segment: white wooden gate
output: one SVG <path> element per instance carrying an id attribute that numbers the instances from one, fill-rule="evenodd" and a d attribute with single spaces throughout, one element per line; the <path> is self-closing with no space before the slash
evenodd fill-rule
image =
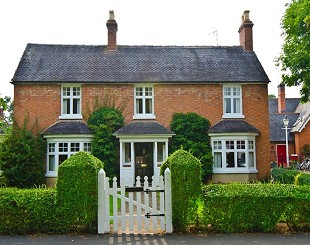
<path id="1" fill-rule="evenodd" d="M 164 179 L 161 175 L 159 178 L 152 177 L 152 182 L 150 186 L 147 177 L 144 177 L 144 182 L 141 181 L 139 175 L 136 179 L 135 184 L 131 178 L 128 186 L 122 185 L 118 188 L 117 183 L 117 177 L 113 178 L 112 187 L 109 183 L 109 179 L 106 175 L 103 169 L 101 169 L 98 174 L 98 234 L 113 232 L 122 233 L 157 233 L 161 232 L 172 233 L 172 218 L 171 195 L 171 174 L 169 169 L 166 169 Z M 121 183 L 125 183 L 123 180 Z"/>

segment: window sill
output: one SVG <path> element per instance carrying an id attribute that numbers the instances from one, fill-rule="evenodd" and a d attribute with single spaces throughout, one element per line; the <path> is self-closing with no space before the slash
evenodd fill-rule
<path id="1" fill-rule="evenodd" d="M 58 117 L 60 118 L 58 119 L 82 119 L 82 115 L 62 115 Z"/>
<path id="2" fill-rule="evenodd" d="M 243 119 L 246 117 L 244 115 L 240 114 L 225 114 L 221 116 L 223 117 L 221 118 L 226 119 L 237 119 L 235 118 L 239 119 Z"/>
<path id="3" fill-rule="evenodd" d="M 224 169 L 215 169 L 214 167 L 213 172 L 214 173 L 225 173 L 230 174 L 239 173 L 244 174 L 242 173 L 246 174 L 253 173 L 258 173 L 258 170 L 251 168 L 253 169 L 246 169 L 234 168 L 226 169 L 228 168 Z"/>
<path id="4" fill-rule="evenodd" d="M 45 177 L 50 178 L 57 178 L 57 176 L 58 178 L 57 173 L 53 172 L 49 173 L 47 173 L 46 172 Z"/>
<path id="5" fill-rule="evenodd" d="M 143 114 L 145 115 L 135 115 L 134 114 L 133 119 L 154 119 L 157 117 L 154 115 L 147 115 Z"/>

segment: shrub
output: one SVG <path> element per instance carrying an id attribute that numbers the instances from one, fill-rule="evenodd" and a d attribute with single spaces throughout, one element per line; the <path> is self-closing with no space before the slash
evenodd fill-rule
<path id="1" fill-rule="evenodd" d="M 304 144 L 302 148 L 301 154 L 303 158 L 310 158 L 310 145 L 308 144 Z"/>
<path id="2" fill-rule="evenodd" d="M 105 108 L 105 107 L 97 110 L 91 115 L 88 121 L 88 125 L 92 130 L 95 134 L 92 143 L 92 154 L 96 157 L 105 162 L 105 171 L 107 175 L 111 178 L 115 176 L 119 173 L 117 161 L 119 152 L 119 143 L 117 139 L 113 135 L 114 132 L 121 128 L 124 124 L 124 119 L 120 111 L 114 108 Z"/>
<path id="3" fill-rule="evenodd" d="M 164 175 L 164 171 L 168 168 L 171 170 L 172 212 L 172 220 L 175 231 L 179 231 L 184 232 L 188 226 L 196 222 L 197 222 L 197 202 L 201 195 L 201 164 L 199 160 L 187 151 L 181 149 L 178 150 L 168 157 L 161 167 L 160 171 L 161 175 Z"/>
<path id="4" fill-rule="evenodd" d="M 56 194 L 55 189 L 28 189 L 6 188 L 0 188 L 0 235 L 6 235 L 11 234 L 20 235 L 40 233 L 50 233 L 61 227 L 57 224 L 57 219 L 55 215 L 55 196 Z"/>
<path id="5" fill-rule="evenodd" d="M 297 229 L 301 228 L 295 224 L 303 224 L 303 227 L 309 225 L 310 197 L 308 188 L 293 185 L 273 184 L 229 184 L 227 185 L 208 185 L 203 188 L 203 194 L 204 206 L 202 219 L 204 224 L 211 226 L 211 230 L 217 232 L 244 232 L 259 231 L 268 232 L 273 231 L 280 220 L 284 218 L 289 226 Z M 293 208 L 302 203 L 303 208 Z"/>
<path id="6" fill-rule="evenodd" d="M 12 133 L 7 135 L 0 149 L 0 157 L 2 164 L 3 176 L 5 177 L 7 185 L 12 187 L 27 188 L 31 188 L 35 186 L 41 185 L 45 183 L 45 178 L 44 173 L 43 164 L 45 157 L 45 146 L 43 138 L 39 134 L 35 134 L 31 133 L 31 131 L 27 129 L 28 122 L 26 118 L 22 127 L 20 127 L 15 123 Z M 33 127 L 37 127 L 35 123 Z"/>
<path id="7" fill-rule="evenodd" d="M 61 216 L 62 220 L 62 228 L 63 232 L 76 231 L 83 231 L 94 232 L 97 228 L 97 205 L 98 191 L 97 176 L 99 171 L 103 166 L 102 162 L 94 156 L 84 152 L 77 152 L 61 164 L 58 170 L 58 178 L 56 187 L 57 189 L 57 196 L 56 201 L 58 212 Z"/>
<path id="8" fill-rule="evenodd" d="M 310 174 L 302 173 L 300 173 L 300 174 L 296 176 L 295 180 L 295 184 L 300 185 L 310 185 Z"/>
<path id="9" fill-rule="evenodd" d="M 288 169 L 280 168 L 274 168 L 271 173 L 272 175 L 273 180 L 278 183 L 287 184 L 306 185 L 310 185 L 310 175 L 302 172 L 300 171 Z"/>
<path id="10" fill-rule="evenodd" d="M 208 135 L 208 131 L 210 126 L 210 122 L 205 118 L 195 113 L 186 113 L 188 114 L 180 113 L 174 113 L 170 126 L 171 130 L 175 132 L 176 135 L 172 138 L 171 145 L 171 152 L 176 151 L 181 148 L 192 153 L 196 157 L 201 161 L 202 167 L 202 175 L 203 179 L 209 179 L 212 177 L 213 167 L 213 161 L 212 152 L 210 144 L 210 140 Z"/>

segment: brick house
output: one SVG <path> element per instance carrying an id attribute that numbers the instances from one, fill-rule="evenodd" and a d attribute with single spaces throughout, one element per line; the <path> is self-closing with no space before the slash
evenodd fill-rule
<path id="1" fill-rule="evenodd" d="M 108 44 L 100 46 L 28 44 L 12 80 L 14 87 L 14 115 L 17 122 L 21 123 L 26 112 L 29 112 L 29 121 L 39 118 L 39 124 L 43 130 L 43 136 L 47 142 L 46 177 L 48 186 L 56 181 L 58 165 L 76 151 L 91 151 L 92 133 L 87 126 L 85 112 L 89 106 L 93 105 L 96 99 L 109 95 L 119 104 L 126 100 L 125 126 L 114 133 L 120 143 L 120 175 L 126 182 L 130 176 L 154 174 L 158 177 L 160 164 L 168 157 L 168 141 L 175 134 L 168 128 L 174 112 L 194 112 L 208 119 L 212 126 L 209 133 L 212 143 L 214 159 L 213 182 L 248 181 L 270 177 L 269 152 L 268 86 L 269 80 L 253 49 L 252 30 L 253 24 L 249 17 L 249 11 L 244 12 L 239 30 L 240 46 L 126 46 L 117 44 L 117 24 L 112 10 L 109 19 L 106 24 L 108 31 Z"/>
<path id="2" fill-rule="evenodd" d="M 274 99 L 269 99 L 269 103 L 270 145 L 270 161 L 275 162 L 279 165 L 287 165 L 286 152 L 286 138 L 283 121 L 285 117 L 289 120 L 288 129 L 288 151 L 290 160 L 297 160 L 301 161 L 303 157 L 302 154 L 302 150 L 305 144 L 310 145 L 310 102 L 302 104 L 299 98 L 285 98 L 285 85 L 281 83 L 278 87 L 278 98 Z"/>

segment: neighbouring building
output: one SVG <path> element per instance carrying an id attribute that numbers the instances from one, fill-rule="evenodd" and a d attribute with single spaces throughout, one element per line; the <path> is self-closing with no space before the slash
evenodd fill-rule
<path id="1" fill-rule="evenodd" d="M 286 144 L 286 133 L 283 121 L 284 117 L 289 120 L 288 129 L 288 148 L 289 160 L 297 160 L 301 161 L 303 159 L 302 150 L 305 144 L 310 145 L 310 102 L 302 104 L 299 98 L 286 98 L 285 93 L 285 85 L 281 83 L 278 87 L 278 98 L 273 99 L 269 99 L 269 103 L 270 145 L 270 162 L 276 162 L 278 165 L 287 166 L 287 162 L 286 155 L 287 157 Z"/>
<path id="2" fill-rule="evenodd" d="M 92 133 L 87 124 L 86 110 L 93 105 L 97 99 L 107 95 L 112 96 L 116 105 L 126 101 L 125 120 L 126 125 L 114 134 L 119 139 L 120 149 L 120 176 L 126 182 L 129 178 L 138 175 L 158 175 L 160 166 L 167 157 L 169 141 L 174 134 L 169 127 L 174 112 L 194 112 L 208 119 L 211 124 L 209 135 L 211 140 L 214 159 L 214 167 L 213 182 L 250 181 L 270 177 L 269 139 L 268 87 L 269 80 L 253 49 L 252 27 L 253 23 L 249 17 L 249 11 L 244 11 L 239 32 L 240 46 L 130 46 L 117 44 L 117 33 L 118 27 L 112 10 L 107 23 L 108 45 L 91 46 L 87 45 L 62 45 L 28 44 L 22 56 L 12 81 L 14 85 L 14 115 L 17 123 L 21 123 L 26 112 L 29 112 L 29 121 L 38 119 L 47 143 L 46 172 L 47 185 L 51 185 L 56 182 L 58 166 L 71 155 L 79 151 L 91 152 Z"/>

